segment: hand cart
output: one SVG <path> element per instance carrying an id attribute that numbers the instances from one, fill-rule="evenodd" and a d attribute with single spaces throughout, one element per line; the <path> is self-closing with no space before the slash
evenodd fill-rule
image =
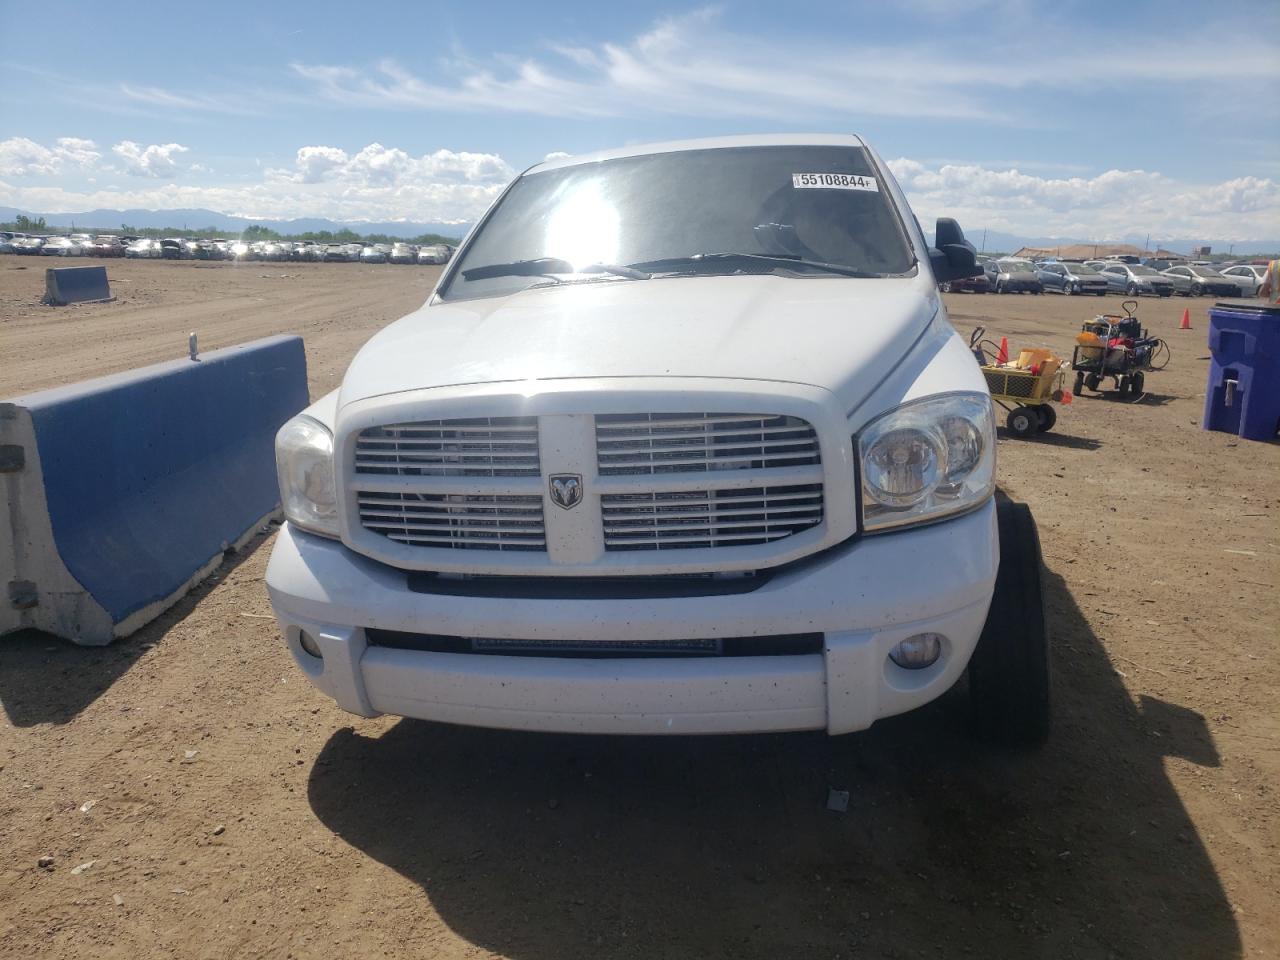
<path id="1" fill-rule="evenodd" d="M 1060 362 L 1051 358 L 1027 368 L 995 363 L 987 356 L 988 349 L 998 349 L 994 343 L 982 339 L 986 328 L 978 327 L 971 336 L 970 346 L 981 368 L 993 401 L 1008 411 L 1006 426 L 1014 436 L 1025 438 L 1039 432 L 1048 432 L 1055 425 L 1057 417 L 1053 401 L 1070 403 L 1070 395 L 1063 392 L 1064 372 L 1060 367 Z"/>
<path id="2" fill-rule="evenodd" d="M 1112 377 L 1120 398 L 1140 398 L 1144 391 L 1145 372 L 1162 369 L 1169 359 L 1169 348 L 1163 340 L 1150 337 L 1136 316 L 1137 300 L 1126 300 L 1122 305 L 1126 315 L 1100 315 L 1082 325 L 1081 340 L 1074 349 L 1071 366 L 1076 373 L 1072 393 L 1080 397 L 1085 387 L 1097 393 L 1106 377 Z"/>

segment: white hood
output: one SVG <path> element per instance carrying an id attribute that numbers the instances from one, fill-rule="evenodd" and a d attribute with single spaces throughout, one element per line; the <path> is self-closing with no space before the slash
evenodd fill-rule
<path id="1" fill-rule="evenodd" d="M 340 406 L 370 397 L 426 388 L 496 382 L 615 377 L 706 377 L 805 383 L 830 390 L 851 406 L 865 397 L 901 359 L 938 309 L 938 297 L 927 277 L 896 279 L 803 278 L 738 275 L 600 281 L 543 287 L 507 296 L 425 306 L 375 335 L 355 357 L 341 387 Z"/>

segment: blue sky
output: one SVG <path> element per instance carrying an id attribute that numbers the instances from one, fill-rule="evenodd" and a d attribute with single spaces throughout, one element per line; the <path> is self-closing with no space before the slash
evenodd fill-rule
<path id="1" fill-rule="evenodd" d="M 921 219 L 953 213 L 969 227 L 1045 236 L 1258 239 L 1280 235 L 1280 4 L 981 2 L 650 5 L 523 3 L 240 4 L 46 4 L 0 0 L 0 43 L 7 81 L 0 86 L 0 204 L 53 213 L 108 207 L 204 207 L 249 216 L 462 221 L 474 219 L 511 175 L 553 152 L 577 153 L 629 142 L 764 131 L 856 131 L 869 137 L 903 182 Z"/>

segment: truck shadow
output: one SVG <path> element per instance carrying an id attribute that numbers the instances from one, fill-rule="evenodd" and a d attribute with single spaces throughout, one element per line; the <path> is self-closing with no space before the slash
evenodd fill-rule
<path id="1" fill-rule="evenodd" d="M 209 577 L 159 617 L 130 636 L 103 647 L 84 647 L 32 628 L 0 637 L 0 710 L 15 727 L 67 723 L 100 697 L 142 657 L 150 647 L 162 642 L 167 631 L 185 619 L 205 595 L 268 540 L 268 535 L 259 534 L 237 552 L 228 552 L 220 566 Z"/>
<path id="2" fill-rule="evenodd" d="M 931 706 L 856 735 L 625 739 L 522 734 L 401 721 L 377 739 L 341 730 L 326 743 L 309 779 L 309 800 L 317 817 L 343 840 L 415 882 L 453 932 L 485 950 L 526 960 L 611 956 L 760 956 L 1239 957 L 1242 945 L 1226 893 L 1163 766 L 1168 756 L 1215 767 L 1219 759 L 1203 717 L 1186 708 L 1147 698 L 1135 705 L 1061 578 L 1045 572 L 1054 647 L 1056 718 L 1050 742 L 1038 752 L 1015 754 L 976 744 L 968 738 L 964 683 Z M 828 811 L 829 789 L 849 791 L 847 813 Z"/>
<path id="3" fill-rule="evenodd" d="M 997 431 L 999 439 L 1023 443 L 1035 443 L 1067 449 L 1096 450 L 1102 447 L 1103 443 L 1097 439 L 1056 432 L 1040 433 L 1027 437 L 1018 437 L 1003 426 L 998 426 Z"/>

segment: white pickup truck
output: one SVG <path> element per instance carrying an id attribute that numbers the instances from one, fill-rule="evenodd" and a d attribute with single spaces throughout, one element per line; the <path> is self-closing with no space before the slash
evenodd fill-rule
<path id="1" fill-rule="evenodd" d="M 995 424 L 979 366 L 950 325 L 936 284 L 979 272 L 956 222 L 940 218 L 931 248 L 886 165 L 859 137 L 779 135 L 664 143 L 549 161 L 527 170 L 506 189 L 460 247 L 425 306 L 375 335 L 355 357 L 340 387 L 280 429 L 276 449 L 286 518 L 266 574 L 271 601 L 294 659 L 314 684 L 350 712 L 529 730 L 638 734 L 691 734 L 806 730 L 855 731 L 939 697 L 966 673 L 977 732 L 1009 743 L 1038 743 L 1049 730 L 1049 682 L 1038 539 L 1026 506 L 995 500 Z"/>

